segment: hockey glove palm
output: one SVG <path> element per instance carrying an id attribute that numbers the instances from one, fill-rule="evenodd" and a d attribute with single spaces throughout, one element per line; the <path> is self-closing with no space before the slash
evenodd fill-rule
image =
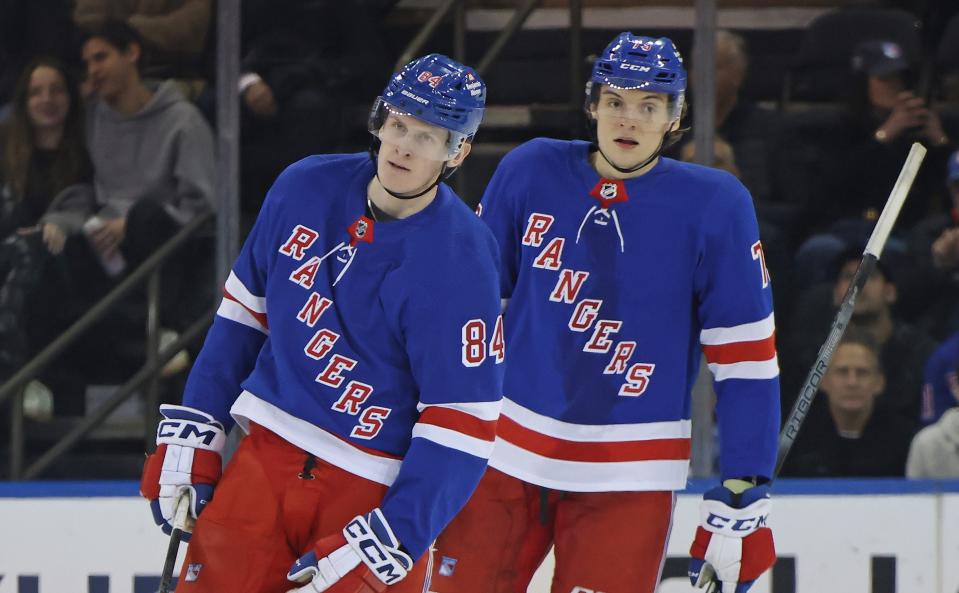
<path id="1" fill-rule="evenodd" d="M 327 591 L 331 593 L 382 593 L 387 587 L 403 579 L 412 568 L 413 560 L 401 547 L 381 511 L 375 508 L 368 516 L 356 516 L 341 532 L 319 540 L 311 551 L 298 559 L 291 568 L 287 576 L 290 581 L 308 584 L 288 592 L 315 593 Z"/>
<path id="2" fill-rule="evenodd" d="M 689 579 L 695 587 L 706 587 L 707 593 L 745 593 L 759 576 L 773 565 L 776 559 L 772 532 L 766 523 L 771 507 L 768 485 L 755 486 L 735 493 L 724 485 L 705 492 L 700 509 L 701 522 L 690 550 Z"/>
<path id="3" fill-rule="evenodd" d="M 174 502 L 182 491 L 186 490 L 190 496 L 190 516 L 195 520 L 212 497 L 214 487 L 219 479 L 222 471 L 221 452 L 225 442 L 225 432 L 223 426 L 210 415 L 189 407 L 163 404 L 159 407 L 163 417 L 157 429 L 157 450 L 146 459 L 140 487 L 141 495 L 149 499 L 155 522 L 162 527 L 164 533 L 170 534 L 175 511 Z M 188 541 L 190 534 L 185 532 L 183 539 Z"/>

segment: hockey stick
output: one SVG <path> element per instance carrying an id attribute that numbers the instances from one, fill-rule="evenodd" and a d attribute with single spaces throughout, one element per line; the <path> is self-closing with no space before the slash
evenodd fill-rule
<path id="1" fill-rule="evenodd" d="M 856 299 L 874 269 L 927 151 L 920 143 L 913 143 L 902 169 L 869 239 L 861 261 L 832 324 L 828 337 L 821 347 L 815 362 L 810 370 L 780 434 L 777 461 L 773 478 L 778 476 L 819 388 L 820 383 L 827 370 L 835 349 L 845 331 L 853 312 Z"/>
<path id="2" fill-rule="evenodd" d="M 167 552 L 160 583 L 158 593 L 169 593 L 175 563 L 177 558 L 179 547 L 183 534 L 187 529 L 187 523 L 189 519 L 190 493 L 186 490 L 182 490 L 174 501 L 174 519 Z"/>

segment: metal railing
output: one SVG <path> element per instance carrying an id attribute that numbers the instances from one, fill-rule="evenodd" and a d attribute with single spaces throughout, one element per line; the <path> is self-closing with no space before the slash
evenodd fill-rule
<path id="1" fill-rule="evenodd" d="M 465 57 L 465 16 L 466 0 L 444 0 L 435 10 L 403 51 L 395 66 L 395 71 L 399 69 L 417 56 L 452 10 L 457 9 L 454 21 L 454 57 L 462 61 Z M 510 19 L 490 45 L 477 63 L 476 69 L 481 75 L 485 74 L 507 44 L 522 28 L 534 10 L 541 4 L 541 0 L 524 0 L 522 4 L 515 9 Z M 569 0 L 570 22 L 570 51 L 573 94 L 575 102 L 574 106 L 577 110 L 581 101 L 582 81 L 578 80 L 581 68 L 581 59 L 582 0 Z"/>
<path id="2" fill-rule="evenodd" d="M 586 62 L 582 45 L 583 15 L 583 0 L 568 0 L 569 20 L 569 56 L 570 92 L 568 104 L 563 108 L 569 115 L 569 137 L 575 137 L 581 125 L 580 116 L 583 104 L 583 92 L 584 84 L 583 69 Z M 436 8 L 402 53 L 395 66 L 396 71 L 419 54 L 449 14 L 453 11 L 453 38 L 454 58 L 460 61 L 466 60 L 466 0 L 443 0 Z M 509 20 L 489 46 L 477 63 L 476 69 L 482 76 L 487 73 L 509 41 L 520 31 L 534 11 L 541 4 L 541 0 L 524 0 L 513 12 Z"/>
<path id="3" fill-rule="evenodd" d="M 446 17 L 454 7 L 461 8 L 465 0 L 444 0 L 441 5 L 436 8 L 431 16 L 410 42 L 400 56 L 393 70 L 398 71 L 403 66 L 415 58 L 426 44 Z M 462 47 L 462 39 L 460 39 L 458 47 Z M 456 34 L 459 38 L 460 33 Z"/>
<path id="4" fill-rule="evenodd" d="M 159 309 L 160 267 L 204 227 L 213 216 L 211 211 L 191 221 L 86 313 L 32 359 L 0 387 L 0 406 L 9 398 L 14 398 L 10 422 L 9 463 L 10 479 L 34 478 L 91 431 L 100 425 L 118 406 L 138 392 L 141 387 L 148 386 L 145 392 L 147 413 L 144 419 L 145 435 L 151 435 L 156 419 L 158 373 L 172 357 L 199 335 L 207 327 L 214 312 L 210 311 L 194 322 L 176 341 L 159 351 Z M 146 362 L 134 376 L 97 409 L 90 413 L 27 469 L 23 470 L 25 441 L 23 409 L 23 387 L 41 372 L 81 336 L 109 313 L 115 305 L 144 282 L 147 282 L 147 301 Z"/>

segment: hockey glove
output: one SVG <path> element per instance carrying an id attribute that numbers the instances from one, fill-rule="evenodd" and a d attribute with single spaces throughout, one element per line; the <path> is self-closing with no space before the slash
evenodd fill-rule
<path id="1" fill-rule="evenodd" d="M 286 577 L 291 581 L 309 584 L 287 592 L 316 593 L 327 591 L 339 593 L 382 593 L 387 587 L 403 579 L 412 568 L 413 560 L 401 547 L 381 511 L 377 508 L 365 516 L 357 516 L 339 533 L 323 538 L 315 544 L 314 549 L 297 560 Z"/>
<path id="2" fill-rule="evenodd" d="M 207 413 L 189 407 L 165 404 L 160 406 L 160 412 L 164 416 L 157 429 L 157 450 L 147 457 L 140 485 L 141 495 L 149 499 L 155 522 L 168 534 L 173 530 L 171 525 L 175 512 L 174 503 L 180 492 L 186 490 L 190 496 L 190 517 L 195 520 L 210 500 L 222 470 L 221 452 L 226 438 L 223 426 Z M 183 540 L 188 541 L 191 533 L 184 533 Z"/>
<path id="3" fill-rule="evenodd" d="M 724 484 L 705 493 L 700 508 L 700 524 L 690 551 L 691 558 L 688 573 L 691 583 L 696 587 L 706 587 L 706 593 L 745 593 L 759 576 L 774 564 L 776 558 L 772 533 L 767 523 L 771 505 L 768 485 L 753 486 L 742 490 L 741 485 L 748 484 L 740 480 L 726 480 Z"/>

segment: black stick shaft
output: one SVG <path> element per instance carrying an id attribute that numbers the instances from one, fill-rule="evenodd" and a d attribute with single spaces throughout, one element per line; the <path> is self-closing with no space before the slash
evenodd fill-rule
<path id="1" fill-rule="evenodd" d="M 158 593 L 169 593 L 172 580 L 175 562 L 178 554 L 179 546 L 182 536 L 182 532 L 179 528 L 174 528 L 171 533 L 169 544 L 161 578 L 160 585 Z"/>

